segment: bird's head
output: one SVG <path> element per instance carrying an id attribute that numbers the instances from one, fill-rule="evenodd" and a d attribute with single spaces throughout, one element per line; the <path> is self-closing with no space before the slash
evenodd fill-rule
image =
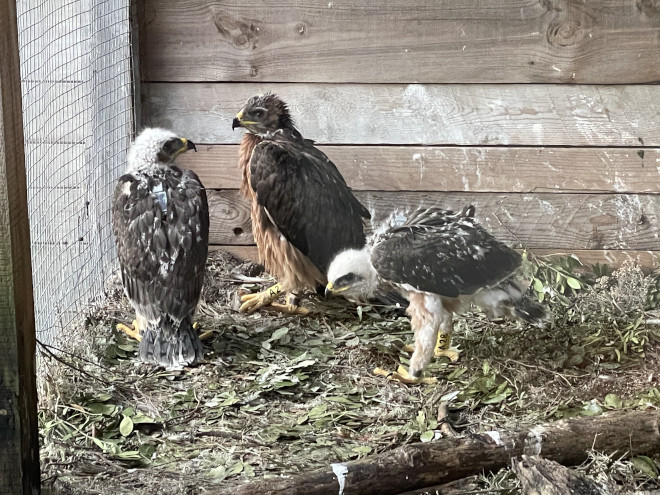
<path id="1" fill-rule="evenodd" d="M 146 169 L 157 165 L 170 164 L 181 154 L 191 149 L 197 151 L 195 145 L 192 141 L 179 137 L 171 131 L 160 128 L 146 128 L 136 137 L 129 150 L 127 158 L 129 169 L 134 171 Z"/>
<path id="2" fill-rule="evenodd" d="M 352 249 L 344 251 L 338 254 L 331 263 L 328 271 L 327 278 L 328 282 L 325 291 L 326 295 L 340 295 L 351 301 L 359 303 L 364 303 L 370 298 L 374 296 L 378 286 L 378 279 L 377 274 L 371 263 L 369 249 L 366 247 L 361 250 Z"/>
<path id="3" fill-rule="evenodd" d="M 293 128 L 293 123 L 286 103 L 276 95 L 271 93 L 266 93 L 268 94 L 255 96 L 249 99 L 233 120 L 232 129 L 239 127 L 245 128 L 248 132 L 259 135 L 264 135 L 275 132 L 279 129 Z"/>

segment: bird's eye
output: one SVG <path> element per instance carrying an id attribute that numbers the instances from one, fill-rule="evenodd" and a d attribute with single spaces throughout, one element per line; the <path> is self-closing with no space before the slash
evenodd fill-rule
<path id="1" fill-rule="evenodd" d="M 342 277 L 342 282 L 344 282 L 344 284 L 350 284 L 354 282 L 356 278 L 355 274 L 353 273 L 349 273 Z"/>
<path id="2" fill-rule="evenodd" d="M 253 113 L 256 118 L 262 118 L 264 115 L 264 111 L 260 109 L 255 109 Z"/>

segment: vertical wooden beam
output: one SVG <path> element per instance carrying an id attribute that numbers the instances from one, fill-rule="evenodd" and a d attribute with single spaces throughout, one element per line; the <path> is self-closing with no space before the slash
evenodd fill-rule
<path id="1" fill-rule="evenodd" d="M 40 493 L 40 480 L 36 385 L 35 380 L 35 333 L 25 167 L 16 9 L 16 0 L 0 0 L 0 495 L 31 495 Z"/>

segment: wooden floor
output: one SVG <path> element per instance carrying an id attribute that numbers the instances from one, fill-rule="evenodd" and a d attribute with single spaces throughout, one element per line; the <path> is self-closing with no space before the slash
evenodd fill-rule
<path id="1" fill-rule="evenodd" d="M 269 90 L 288 100 L 295 120 L 304 137 L 316 140 L 337 165 L 375 219 L 371 229 L 394 209 L 405 210 L 432 204 L 455 208 L 472 202 L 482 223 L 505 241 L 540 252 L 575 252 L 588 261 L 605 261 L 616 264 L 629 257 L 649 266 L 660 252 L 660 85 L 652 84 L 660 80 L 660 10 L 644 3 L 609 0 L 491 1 L 464 0 L 435 1 L 291 1 L 147 0 L 139 15 L 143 124 L 167 126 L 200 144 L 198 153 L 182 157 L 181 164 L 196 170 L 209 190 L 212 210 L 211 243 L 253 256 L 248 207 L 238 194 L 237 147 L 243 131 L 232 132 L 231 120 L 249 96 Z"/>

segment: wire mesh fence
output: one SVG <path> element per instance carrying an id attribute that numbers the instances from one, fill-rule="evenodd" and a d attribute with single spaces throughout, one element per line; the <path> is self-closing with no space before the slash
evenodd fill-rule
<path id="1" fill-rule="evenodd" d="M 32 250 L 33 279 L 37 336 L 43 342 L 52 343 L 92 299 L 102 293 L 103 283 L 112 265 L 114 252 L 109 209 L 115 181 L 124 168 L 125 156 L 133 128 L 130 17 L 130 0 L 64 0 L 45 2 L 41 0 L 18 0 L 17 4 L 28 196 Z"/>

